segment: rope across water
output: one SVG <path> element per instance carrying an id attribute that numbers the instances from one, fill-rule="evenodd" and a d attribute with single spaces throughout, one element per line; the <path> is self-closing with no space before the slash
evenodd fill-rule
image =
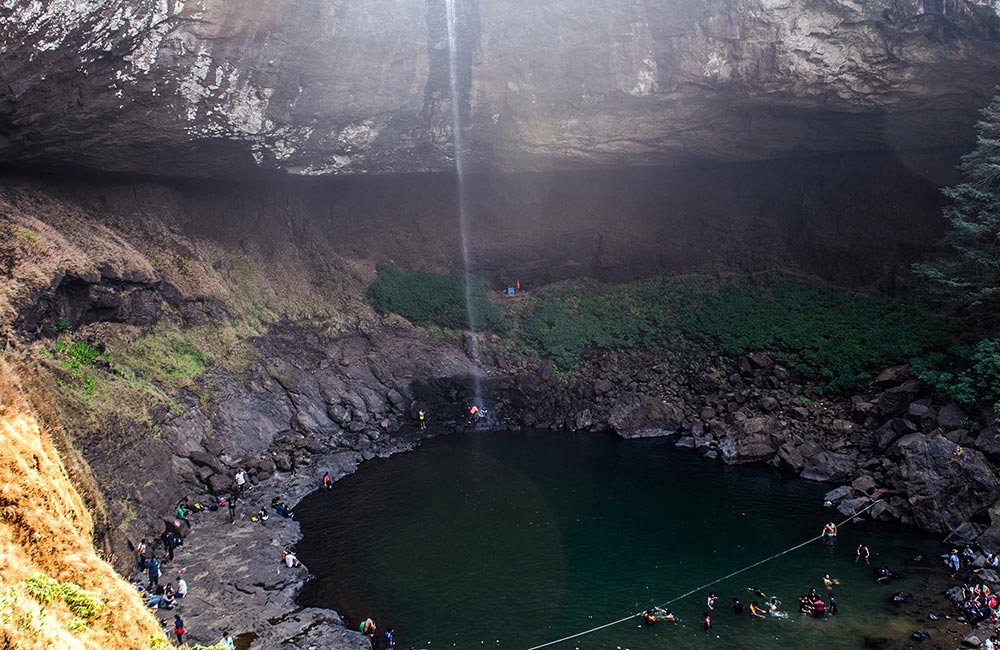
<path id="1" fill-rule="evenodd" d="M 824 535 L 820 534 L 806 541 L 763 559 L 724 576 L 690 590 L 660 605 L 660 607 L 665 607 L 679 601 L 707 588 L 736 576 L 822 539 Z M 643 612 L 638 612 L 622 618 L 567 636 L 528 648 L 527 650 L 537 650 L 562 643 L 566 641 L 585 636 L 604 629 L 615 626 L 640 616 Z M 866 512 L 883 500 L 879 499 L 837 524 L 838 529 L 849 523 L 857 517 Z"/>

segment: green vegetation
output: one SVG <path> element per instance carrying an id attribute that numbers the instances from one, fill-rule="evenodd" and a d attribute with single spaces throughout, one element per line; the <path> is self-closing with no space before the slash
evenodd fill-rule
<path id="1" fill-rule="evenodd" d="M 57 600 L 64 602 L 75 616 L 83 622 L 96 618 L 105 609 L 105 604 L 96 596 L 84 590 L 78 585 L 72 582 L 61 582 L 42 573 L 32 573 L 25 581 L 26 587 L 30 595 L 43 605 L 47 605 Z"/>
<path id="2" fill-rule="evenodd" d="M 761 285 L 740 281 L 672 280 L 638 282 L 619 286 L 590 282 L 558 288 L 535 297 L 533 306 L 522 313 L 520 330 L 528 342 L 562 369 L 572 368 L 587 348 L 614 349 L 658 344 L 677 336 L 736 355 L 754 351 L 772 351 L 804 377 L 824 382 L 831 390 L 847 389 L 887 366 L 944 346 L 948 340 L 944 327 L 923 308 L 913 303 L 861 295 L 788 279 L 776 279 Z"/>
<path id="3" fill-rule="evenodd" d="M 933 353 L 913 361 L 913 369 L 919 379 L 934 388 L 943 400 L 956 402 L 968 407 L 974 407 L 984 403 L 990 405 L 996 414 L 1000 417 L 1000 337 L 984 338 L 973 346 L 959 346 L 952 349 L 947 353 Z"/>
<path id="4" fill-rule="evenodd" d="M 70 380 L 60 384 L 75 386 L 87 400 L 97 392 L 97 384 L 94 369 L 109 364 L 110 358 L 88 342 L 65 339 L 60 339 L 55 345 L 51 351 L 45 348 L 41 348 L 40 353 L 43 357 L 59 359 L 62 367 L 69 371 Z"/>
<path id="5" fill-rule="evenodd" d="M 1000 293 L 1000 175 L 997 170 L 1000 160 L 1000 93 L 981 112 L 982 118 L 977 124 L 977 147 L 963 158 L 960 167 L 965 181 L 959 185 L 943 190 L 950 203 L 943 212 L 952 227 L 945 240 L 953 253 L 951 257 L 933 262 L 915 265 L 916 272 L 931 280 L 932 285 L 953 298 L 960 300 L 977 300 Z"/>
<path id="6" fill-rule="evenodd" d="M 380 313 L 395 313 L 418 325 L 437 325 L 445 328 L 502 331 L 506 329 L 506 323 L 491 297 L 487 283 L 480 278 L 472 278 L 472 304 L 470 310 L 466 310 L 465 290 L 466 276 L 460 272 L 444 275 L 420 271 L 406 271 L 386 262 L 377 266 L 378 277 L 368 290 L 368 296 L 371 302 Z M 468 311 L 472 314 L 472 323 Z"/>

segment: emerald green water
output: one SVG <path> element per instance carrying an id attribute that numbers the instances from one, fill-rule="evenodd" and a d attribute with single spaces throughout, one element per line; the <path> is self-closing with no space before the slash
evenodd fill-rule
<path id="1" fill-rule="evenodd" d="M 820 505 L 827 486 L 783 478 L 764 467 L 730 467 L 673 447 L 671 439 L 621 440 L 612 436 L 520 432 L 456 434 L 431 440 L 418 451 L 367 463 L 328 492 L 312 494 L 295 508 L 305 537 L 298 546 L 300 558 L 317 577 L 300 595 L 300 603 L 335 608 L 352 621 L 371 615 L 381 629 L 394 625 L 399 648 L 500 648 L 520 650 L 636 612 L 811 538 L 834 516 Z M 835 547 L 816 543 L 711 588 L 720 596 L 710 634 L 701 629 L 707 589 L 671 606 L 682 622 L 644 627 L 637 619 L 556 647 L 581 649 L 808 648 L 831 650 L 860 648 L 866 633 L 902 640 L 921 625 L 887 600 L 898 589 L 917 593 L 937 586 L 941 570 L 906 567 L 904 561 L 918 553 L 940 554 L 940 543 L 910 530 L 870 522 L 844 527 Z M 797 613 L 797 598 L 814 586 L 824 593 L 823 573 L 842 580 L 835 590 L 841 614 L 817 621 Z M 749 585 L 780 597 L 790 617 L 757 621 L 730 613 L 731 596 L 750 602 Z M 875 584 L 870 567 L 854 563 L 854 549 L 861 540 L 873 548 L 873 565 L 886 563 L 907 577 L 888 587 Z"/>

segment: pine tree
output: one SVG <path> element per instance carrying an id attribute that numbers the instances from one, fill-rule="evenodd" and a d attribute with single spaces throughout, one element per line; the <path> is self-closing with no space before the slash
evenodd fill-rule
<path id="1" fill-rule="evenodd" d="M 1000 294 L 1000 191 L 1000 89 L 987 107 L 981 111 L 982 119 L 976 123 L 977 144 L 974 150 L 963 157 L 960 168 L 965 182 L 942 190 L 949 202 L 943 211 L 951 227 L 945 241 L 954 253 L 950 258 L 915 265 L 915 271 L 928 279 L 939 289 L 961 301 L 974 301 Z"/>

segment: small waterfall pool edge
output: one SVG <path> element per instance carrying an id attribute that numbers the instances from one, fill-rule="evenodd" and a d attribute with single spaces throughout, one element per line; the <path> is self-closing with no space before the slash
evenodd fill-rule
<path id="1" fill-rule="evenodd" d="M 539 432 L 475 432 L 442 436 L 424 443 L 418 452 L 371 461 L 327 491 L 308 496 L 295 508 L 303 530 L 298 555 L 316 576 L 300 593 L 301 604 L 338 609 L 351 621 L 372 615 L 383 629 L 394 626 L 400 648 L 525 648 L 615 619 L 660 602 L 815 536 L 834 514 L 820 505 L 828 485 L 786 478 L 763 466 L 727 466 L 674 447 L 671 439 L 623 440 L 612 435 Z M 939 594 L 945 577 L 936 557 L 944 549 L 936 538 L 901 526 L 867 522 L 845 527 L 835 547 L 816 543 L 711 588 L 720 596 L 710 634 L 701 629 L 706 594 L 698 593 L 672 606 L 681 623 L 644 626 L 632 621 L 556 647 L 652 649 L 669 641 L 671 648 L 736 647 L 758 650 L 811 647 L 834 650 L 862 647 L 866 635 L 904 641 L 914 629 L 927 629 L 926 610 L 944 614 Z M 797 614 L 797 597 L 815 585 L 825 594 L 821 577 L 827 572 L 842 582 L 835 589 L 841 614 L 818 621 Z M 734 595 L 749 604 L 751 586 L 779 595 L 791 616 L 758 621 L 731 614 L 729 604 Z M 871 572 L 881 562 L 904 574 L 904 579 L 889 586 L 876 585 Z M 871 568 L 855 562 L 854 548 L 863 540 L 874 552 Z M 918 595 L 903 607 L 889 603 L 889 595 L 898 589 Z M 919 553 L 930 558 L 930 567 L 906 564 Z"/>

